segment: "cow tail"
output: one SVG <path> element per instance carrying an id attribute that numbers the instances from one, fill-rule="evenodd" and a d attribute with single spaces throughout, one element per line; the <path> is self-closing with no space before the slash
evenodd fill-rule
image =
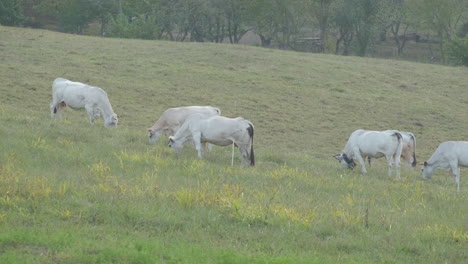
<path id="1" fill-rule="evenodd" d="M 249 127 L 247 128 L 249 135 L 249 136 L 251 140 L 251 146 L 250 155 L 251 166 L 254 166 L 255 164 L 254 152 L 253 143 L 254 133 L 254 129 L 253 125 L 249 122 Z"/>
<path id="2" fill-rule="evenodd" d="M 413 146 L 413 161 L 411 165 L 413 166 L 411 167 L 415 167 L 417 164 L 415 152 L 416 150 L 416 140 L 414 135 L 412 134 L 410 134 L 412 140 Z"/>

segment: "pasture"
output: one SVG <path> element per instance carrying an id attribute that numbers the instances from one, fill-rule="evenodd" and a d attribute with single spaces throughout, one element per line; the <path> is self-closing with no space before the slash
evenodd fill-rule
<path id="1" fill-rule="evenodd" d="M 413 170 L 402 167 L 400 179 L 387 177 L 387 164 L 380 158 L 365 176 L 360 174 L 360 168 L 345 171 L 332 156 L 342 150 L 351 132 L 357 129 L 412 131 L 416 136 L 418 163 L 426 161 L 441 141 L 468 140 L 468 69 L 388 60 L 299 53 L 244 46 L 115 39 L 69 35 L 40 30 L 0 27 L 0 263 L 466 263 L 468 259 L 468 225 L 466 214 L 468 207 L 468 169 L 461 169 L 461 191 L 456 194 L 456 185 L 446 171 L 437 171 L 431 181 L 423 181 L 419 166 Z M 231 147 L 216 147 L 201 161 L 192 146 L 186 146 L 179 157 L 174 156 L 164 136 L 156 145 L 149 145 L 146 133 L 166 108 L 186 105 L 210 105 L 221 108 L 221 114 L 230 117 L 242 116 L 254 123 L 256 167 L 239 169 L 240 155 L 236 149 L 235 167 L 231 167 Z M 118 129 L 103 128 L 101 119 L 91 126 L 84 111 L 63 110 L 63 120 L 50 120 L 51 84 L 57 76 L 104 88 L 119 119 Z"/>

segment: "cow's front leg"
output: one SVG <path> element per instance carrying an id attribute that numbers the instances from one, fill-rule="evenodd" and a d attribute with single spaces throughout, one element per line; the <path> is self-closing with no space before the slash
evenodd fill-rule
<path id="1" fill-rule="evenodd" d="M 361 166 L 361 170 L 362 174 L 367 174 L 367 171 L 365 167 L 365 162 L 363 158 L 359 152 L 355 152 L 354 156 L 357 158 Z"/>
<path id="2" fill-rule="evenodd" d="M 193 141 L 195 145 L 195 147 L 198 153 L 198 156 L 201 160 L 203 156 L 203 147 L 201 141 L 201 133 L 194 133 L 192 136 Z"/>
<path id="3" fill-rule="evenodd" d="M 457 192 L 461 191 L 460 190 L 460 169 L 457 162 L 451 162 L 450 166 L 451 168 L 452 174 L 454 178 L 457 185 Z"/>
<path id="4" fill-rule="evenodd" d="M 56 107 L 54 103 L 51 103 L 50 106 L 51 118 L 54 118 L 56 111 Z"/>
<path id="5" fill-rule="evenodd" d="M 85 105 L 85 108 L 89 117 L 90 123 L 94 125 L 95 114 L 94 113 L 94 108 L 90 105 Z"/>
<path id="6" fill-rule="evenodd" d="M 54 101 L 50 106 L 51 114 L 51 118 L 53 118 L 56 114 L 60 120 L 61 118 L 62 120 L 61 111 L 62 109 L 65 105 L 65 103 L 61 102 L 56 102 Z"/>

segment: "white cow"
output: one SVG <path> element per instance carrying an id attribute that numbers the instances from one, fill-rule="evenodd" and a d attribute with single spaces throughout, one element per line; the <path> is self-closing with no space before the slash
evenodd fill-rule
<path id="1" fill-rule="evenodd" d="M 402 136 L 403 147 L 402 150 L 401 159 L 404 160 L 406 165 L 409 166 L 415 167 L 417 163 L 415 154 L 416 148 L 416 138 L 413 133 L 400 131 L 400 133 Z M 372 165 L 374 159 L 370 157 L 368 157 L 369 165 Z"/>
<path id="2" fill-rule="evenodd" d="M 165 134 L 167 136 L 173 136 L 178 130 L 189 116 L 193 114 L 198 113 L 204 115 L 208 117 L 218 115 L 221 113 L 220 109 L 215 107 L 209 106 L 188 106 L 184 107 L 170 108 L 165 110 L 161 116 L 152 127 L 147 129 L 147 134 L 150 144 L 156 144 L 160 138 L 161 134 Z"/>
<path id="3" fill-rule="evenodd" d="M 426 180 L 432 178 L 434 170 L 439 168 L 442 169 L 450 169 L 453 176 L 454 176 L 457 186 L 457 191 L 460 191 L 460 171 L 459 166 L 468 167 L 468 141 L 448 141 L 440 144 L 432 155 L 429 160 L 424 162 L 423 167 L 423 176 Z"/>
<path id="4" fill-rule="evenodd" d="M 73 109 L 80 109 L 85 108 L 88 114 L 91 123 L 93 124 L 96 117 L 102 116 L 104 120 L 104 127 L 116 127 L 118 122 L 117 115 L 114 113 L 106 92 L 100 88 L 78 82 L 74 82 L 63 78 L 58 78 L 53 81 L 52 92 L 53 100 L 50 106 L 51 116 L 53 119 L 56 113 L 61 119 L 61 108 L 68 106 Z"/>
<path id="5" fill-rule="evenodd" d="M 354 168 L 356 164 L 354 158 L 358 160 L 361 165 L 361 170 L 364 175 L 368 172 L 366 171 L 364 157 L 379 158 L 385 156 L 389 167 L 388 171 L 388 175 L 391 176 L 392 172 L 393 163 L 395 163 L 397 177 L 400 177 L 400 158 L 402 150 L 402 135 L 396 130 L 377 131 L 359 130 L 355 130 L 350 136 L 346 145 L 342 153 L 334 156 L 344 167 L 350 168 Z"/>
<path id="6" fill-rule="evenodd" d="M 207 117 L 200 114 L 192 114 L 180 128 L 175 135 L 169 137 L 169 146 L 178 154 L 183 147 L 183 143 L 188 139 L 192 138 L 197 149 L 199 158 L 202 158 L 202 143 L 209 143 L 220 146 L 227 146 L 232 144 L 236 145 L 239 149 L 243 159 L 240 167 L 244 167 L 250 160 L 250 165 L 254 166 L 255 162 L 254 157 L 253 143 L 254 129 L 253 124 L 249 121 L 241 117 L 233 118 L 229 118 L 221 116 L 217 116 Z"/>

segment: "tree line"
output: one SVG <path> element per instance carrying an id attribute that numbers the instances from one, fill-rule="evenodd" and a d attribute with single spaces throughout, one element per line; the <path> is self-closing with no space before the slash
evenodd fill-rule
<path id="1" fill-rule="evenodd" d="M 226 0 L 1 0 L 0 5 L 0 23 L 4 25 L 44 28 L 49 24 L 56 25 L 59 31 L 79 34 L 83 34 L 90 25 L 99 25 L 99 34 L 106 37 L 153 39 L 162 39 L 176 41 L 221 42 L 238 43 L 247 32 L 254 32 L 260 39 L 261 46 L 284 49 L 301 50 L 306 45 L 309 50 L 346 55 L 366 56 L 373 45 L 381 39 L 391 38 L 399 55 L 404 54 L 406 42 L 411 39 L 418 41 L 432 41 L 438 44 L 439 53 L 444 62 L 468 65 L 468 0 Z M 422 33 L 431 39 L 424 39 Z"/>

